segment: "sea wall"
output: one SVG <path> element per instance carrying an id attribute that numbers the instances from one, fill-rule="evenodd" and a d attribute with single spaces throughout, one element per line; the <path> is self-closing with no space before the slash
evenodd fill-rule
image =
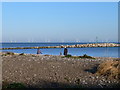
<path id="1" fill-rule="evenodd" d="M 79 48 L 92 47 L 119 47 L 120 45 L 120 44 L 110 43 L 93 43 L 91 44 L 80 44 L 72 45 L 68 45 L 54 46 L 48 46 L 34 47 L 14 47 L 4 48 L 0 48 L 0 50 L 14 49 L 31 49 L 44 48 L 66 48 L 64 47 L 69 48 Z"/>

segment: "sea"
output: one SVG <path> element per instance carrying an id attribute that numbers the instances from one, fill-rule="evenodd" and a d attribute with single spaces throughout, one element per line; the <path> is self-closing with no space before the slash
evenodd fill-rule
<path id="1" fill-rule="evenodd" d="M 81 56 L 85 54 L 90 55 L 88 56 L 99 57 L 113 57 L 118 58 L 118 47 L 87 47 L 85 48 L 68 48 L 68 54 L 70 54 L 74 56 Z M 62 43 L 53 43 L 48 42 L 44 43 L 1 43 L 2 47 L 2 48 L 15 47 L 30 47 L 45 46 L 53 46 L 68 45 L 82 44 L 86 44 L 90 43 L 90 42 L 87 43 L 88 42 L 83 43 L 77 42 L 71 42 L 67 43 L 69 42 L 64 43 L 66 42 Z M 49 48 L 47 49 L 40 49 L 43 55 L 60 55 L 61 52 L 63 55 L 64 49 L 65 48 Z M 0 52 L 8 52 L 6 51 L 17 53 L 22 53 L 31 54 L 35 54 L 37 53 L 37 49 L 16 49 L 14 50 L 0 50 Z M 91 42 L 92 43 L 93 43 L 95 42 Z"/>

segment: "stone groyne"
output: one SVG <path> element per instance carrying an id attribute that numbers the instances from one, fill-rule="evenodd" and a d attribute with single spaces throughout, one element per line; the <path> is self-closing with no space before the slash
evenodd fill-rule
<path id="1" fill-rule="evenodd" d="M 120 44 L 110 43 L 93 43 L 91 44 L 80 44 L 72 45 L 68 45 L 54 46 L 47 46 L 33 47 L 14 47 L 4 48 L 0 48 L 0 50 L 14 49 L 31 49 L 44 48 L 66 48 L 64 47 L 69 48 L 79 48 L 92 47 L 119 47 L 120 45 Z"/>

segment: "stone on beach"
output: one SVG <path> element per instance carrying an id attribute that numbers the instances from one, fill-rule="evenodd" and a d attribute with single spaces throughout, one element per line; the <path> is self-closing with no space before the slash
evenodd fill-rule
<path id="1" fill-rule="evenodd" d="M 81 58 L 83 59 L 77 58 L 62 58 L 62 56 L 56 56 L 34 55 L 35 56 L 27 54 L 25 55 L 20 55 L 16 54 L 11 56 L 10 55 L 6 56 L 2 56 L 3 61 L 2 65 L 3 63 L 3 79 L 4 83 L 6 81 L 13 83 L 11 82 L 19 82 L 23 83 L 29 87 L 30 86 L 34 85 L 37 87 L 55 87 L 55 85 L 51 86 L 47 85 L 53 83 L 58 84 L 59 82 L 59 85 L 56 87 L 59 87 L 60 83 L 66 83 L 67 86 L 69 84 L 74 85 L 82 85 L 86 87 L 108 87 L 111 85 L 118 83 L 118 81 L 116 80 L 107 80 L 105 77 L 101 76 L 91 73 L 92 68 L 100 64 L 104 61 L 117 59 L 115 58 L 97 58 L 97 56 L 94 60 L 92 59 L 87 59 Z M 45 86 L 42 84 L 46 84 L 46 86 Z M 40 82 L 42 83 L 39 83 Z M 108 82 L 110 83 L 107 83 Z"/>

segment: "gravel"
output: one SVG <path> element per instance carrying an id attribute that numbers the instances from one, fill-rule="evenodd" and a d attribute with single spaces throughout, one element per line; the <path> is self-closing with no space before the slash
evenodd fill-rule
<path id="1" fill-rule="evenodd" d="M 38 55 L 34 55 L 30 54 L 22 55 L 14 54 L 16 55 L 12 55 L 2 56 L 2 76 L 3 82 L 8 83 L 14 83 L 12 82 L 20 83 L 24 83 L 27 87 L 44 88 L 50 87 L 54 88 L 67 87 L 81 87 L 96 88 L 112 87 L 116 84 L 119 84 L 119 81 L 115 80 L 109 80 L 104 77 L 100 76 L 97 76 L 95 73 L 96 69 L 92 69 L 95 67 L 97 68 L 98 65 L 102 62 L 106 60 L 114 60 L 117 58 L 113 58 L 107 57 L 108 58 L 100 57 L 95 57 L 95 59 L 87 59 L 69 58 L 63 58 L 63 56 L 50 56 Z"/>

